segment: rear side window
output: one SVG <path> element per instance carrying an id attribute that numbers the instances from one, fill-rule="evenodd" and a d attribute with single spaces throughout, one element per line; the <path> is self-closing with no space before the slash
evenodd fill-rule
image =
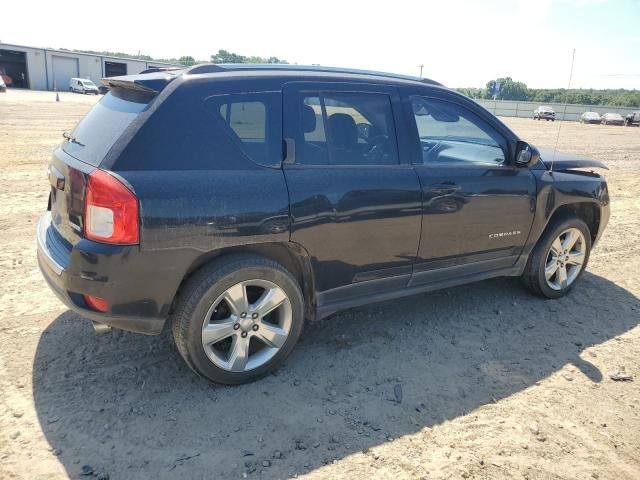
<path id="1" fill-rule="evenodd" d="M 144 95 L 122 91 L 118 92 L 114 89 L 102 98 L 77 125 L 71 134 L 74 141 L 65 141 L 62 147 L 64 151 L 79 160 L 94 166 L 99 166 L 107 153 L 125 130 L 148 105 L 151 98 L 149 95 Z"/>
<path id="2" fill-rule="evenodd" d="M 222 129 L 250 159 L 261 165 L 272 166 L 279 164 L 282 154 L 282 144 L 280 106 L 280 94 L 266 93 L 235 94 L 215 96 L 207 99 L 207 110 L 210 111 L 215 121 L 215 126 Z"/>
<path id="3" fill-rule="evenodd" d="M 397 145 L 391 101 L 388 95 L 376 93 L 354 92 L 319 92 L 301 94 L 299 106 L 302 147 L 299 156 L 299 162 L 308 165 L 397 165 L 398 161 Z"/>

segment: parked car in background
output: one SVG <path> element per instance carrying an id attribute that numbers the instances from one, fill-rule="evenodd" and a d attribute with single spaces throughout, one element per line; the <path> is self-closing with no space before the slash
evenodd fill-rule
<path id="1" fill-rule="evenodd" d="M 291 65 L 208 65 L 181 70 L 108 78 L 109 90 L 54 152 L 49 168 L 49 201 L 37 227 L 38 263 L 49 285 L 68 307 L 97 323 L 97 331 L 114 328 L 159 335 L 168 323 L 180 354 L 194 371 L 215 382 L 236 384 L 254 380 L 274 370 L 291 353 L 306 320 L 319 319 L 344 309 L 499 276 L 518 276 L 533 293 L 549 299 L 566 295 L 578 282 L 609 219 L 609 199 L 606 179 L 584 167 L 607 167 L 597 160 L 537 150 L 476 102 L 430 80 L 381 73 Z M 594 282 L 587 282 L 581 295 L 594 288 Z M 548 176 L 552 161 L 558 177 Z"/>
<path id="2" fill-rule="evenodd" d="M 640 125 L 640 111 L 636 111 L 629 114 L 625 116 L 625 123 L 624 121 L 625 126 L 627 126 Z"/>
<path id="3" fill-rule="evenodd" d="M 604 114 L 601 118 L 601 123 L 605 125 L 620 125 L 618 126 L 624 125 L 625 119 L 618 113 L 609 112 Z"/>
<path id="4" fill-rule="evenodd" d="M 73 92 L 87 94 L 89 93 L 97 95 L 99 91 L 98 87 L 89 79 L 77 78 L 71 78 L 69 88 Z"/>
<path id="5" fill-rule="evenodd" d="M 0 92 L 6 92 L 6 85 L 3 79 L 0 76 Z"/>
<path id="6" fill-rule="evenodd" d="M 585 112 L 581 115 L 580 119 L 580 123 L 595 124 L 600 124 L 601 122 L 601 116 L 596 112 Z"/>
<path id="7" fill-rule="evenodd" d="M 555 120 L 555 111 L 551 107 L 547 106 L 540 106 L 534 111 L 533 118 L 535 120 L 539 120 L 544 119 L 548 121 L 550 120 L 553 121 Z"/>
<path id="8" fill-rule="evenodd" d="M 109 92 L 109 88 L 107 85 L 101 84 L 98 86 L 99 93 L 104 95 L 108 93 Z"/>

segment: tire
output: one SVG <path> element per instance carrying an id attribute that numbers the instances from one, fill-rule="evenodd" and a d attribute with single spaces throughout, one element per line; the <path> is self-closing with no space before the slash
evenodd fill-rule
<path id="1" fill-rule="evenodd" d="M 587 267 L 591 249 L 591 236 L 588 226 L 581 219 L 574 217 L 564 217 L 552 221 L 539 240 L 528 261 L 522 276 L 523 284 L 535 294 L 547 298 L 558 298 L 567 294 L 578 282 Z M 562 261 L 562 269 L 565 269 L 565 278 L 567 285 L 563 287 L 558 279 L 558 273 L 554 274 L 548 281 L 545 274 L 545 268 L 553 269 L 556 258 L 551 250 L 553 243 L 565 232 L 578 230 L 582 235 L 566 255 L 565 259 L 571 257 L 571 261 Z M 578 251 L 582 247 L 582 262 L 578 271 L 573 275 L 574 260 L 579 258 Z M 556 264 L 557 272 L 561 269 Z M 580 247 L 579 242 L 583 242 Z"/>
<path id="2" fill-rule="evenodd" d="M 172 318 L 172 332 L 178 350 L 190 368 L 200 375 L 216 383 L 235 385 L 254 381 L 274 371 L 291 353 L 302 332 L 304 319 L 304 299 L 296 279 L 281 265 L 269 259 L 255 255 L 233 255 L 216 261 L 200 270 L 187 282 L 179 296 Z M 285 300 L 262 318 L 253 307 L 262 303 L 268 292 L 277 292 L 286 296 Z M 245 304 L 249 304 L 248 316 L 240 318 L 242 308 L 235 308 L 233 302 L 227 304 L 228 290 L 238 292 L 239 287 L 244 294 Z M 223 325 L 226 333 L 213 333 L 222 339 L 205 347 L 203 337 L 204 322 L 208 328 Z M 276 330 L 288 334 L 277 336 L 279 347 L 270 346 L 260 339 Z M 234 357 L 233 352 L 244 349 L 240 345 L 246 345 L 246 356 L 238 355 Z M 259 288 L 251 282 L 267 285 L 262 294 L 258 293 Z M 230 365 L 235 359 L 240 358 L 241 369 Z M 276 313 L 276 325 L 266 318 Z M 257 299 L 250 299 L 249 291 L 261 296 Z M 220 345 L 229 347 L 227 352 L 217 350 Z M 259 318 L 255 321 L 250 319 L 251 314 Z M 217 315 L 222 316 L 223 320 L 213 319 Z M 226 360 L 227 368 L 222 365 Z"/>

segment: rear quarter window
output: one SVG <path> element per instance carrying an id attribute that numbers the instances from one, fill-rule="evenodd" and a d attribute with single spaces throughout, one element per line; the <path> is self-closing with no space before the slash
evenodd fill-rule
<path id="1" fill-rule="evenodd" d="M 211 116 L 212 127 L 221 129 L 237 146 L 244 154 L 256 163 L 266 166 L 277 166 L 281 160 L 282 152 L 282 141 L 280 107 L 281 102 L 280 95 L 272 92 L 237 94 L 222 95 L 210 97 L 206 100 L 206 107 Z"/>
<path id="2" fill-rule="evenodd" d="M 268 92 L 233 94 L 208 95 L 196 86 L 182 85 L 162 100 L 140 127 L 113 166 L 114 170 L 153 170 L 157 171 L 204 170 L 229 170 L 255 168 L 256 164 L 269 167 L 278 167 L 282 160 L 282 98 L 280 92 Z"/>
<path id="3" fill-rule="evenodd" d="M 65 141 L 62 147 L 65 152 L 79 160 L 94 166 L 99 166 L 107 153 L 137 116 L 146 109 L 151 99 L 150 95 L 129 92 L 121 89 L 113 89 L 103 97 L 77 125 L 71 134 L 75 141 Z"/>

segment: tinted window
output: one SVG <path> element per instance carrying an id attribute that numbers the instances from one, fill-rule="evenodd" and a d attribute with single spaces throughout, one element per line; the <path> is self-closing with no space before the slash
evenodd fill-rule
<path id="1" fill-rule="evenodd" d="M 302 133 L 302 150 L 299 154 L 299 163 L 313 165 L 391 165 L 398 164 L 398 158 L 391 102 L 387 95 L 371 93 L 318 93 L 304 94 L 300 97 L 300 105 Z"/>
<path id="2" fill-rule="evenodd" d="M 64 151 L 82 161 L 95 166 L 99 165 L 109 150 L 126 129 L 133 121 L 147 106 L 150 99 L 148 96 L 132 95 L 126 92 L 111 91 L 102 98 L 77 125 L 71 134 L 77 142 L 65 141 L 62 147 Z"/>
<path id="3" fill-rule="evenodd" d="M 241 101 L 235 102 L 223 103 L 220 107 L 220 113 L 222 117 L 240 139 L 245 141 L 264 140 L 266 136 L 266 108 L 264 103 L 253 101 Z"/>
<path id="4" fill-rule="evenodd" d="M 280 108 L 274 104 L 275 97 L 271 94 L 228 95 L 211 97 L 208 101 L 212 114 L 216 117 L 218 124 L 222 124 L 224 129 L 251 159 L 262 165 L 272 165 L 280 160 L 281 150 L 281 138 L 280 117 L 275 112 Z"/>
<path id="5" fill-rule="evenodd" d="M 226 170 L 255 168 L 256 164 L 267 166 L 279 166 L 282 160 L 282 95 L 278 92 L 219 95 L 210 96 L 202 86 L 183 85 L 171 93 L 144 122 L 121 154 L 114 158 L 115 170 Z"/>
<path id="6" fill-rule="evenodd" d="M 415 120 L 420 139 L 424 163 L 433 164 L 485 165 L 494 166 L 503 164 L 505 160 L 505 141 L 495 130 L 470 111 L 463 107 L 454 103 L 432 99 L 417 97 L 412 97 L 411 101 Z"/>

